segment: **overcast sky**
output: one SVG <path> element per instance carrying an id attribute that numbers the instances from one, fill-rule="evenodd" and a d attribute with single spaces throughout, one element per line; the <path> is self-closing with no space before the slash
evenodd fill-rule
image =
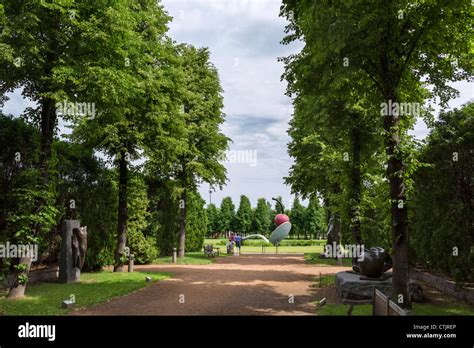
<path id="1" fill-rule="evenodd" d="M 287 134 L 288 124 L 291 114 L 291 100 L 284 95 L 286 84 L 279 81 L 284 67 L 276 58 L 298 52 L 302 47 L 302 43 L 284 47 L 280 42 L 284 35 L 285 20 L 279 17 L 280 0 L 163 0 L 164 7 L 173 18 L 169 34 L 178 43 L 186 42 L 199 47 L 208 47 L 211 53 L 211 60 L 218 69 L 224 93 L 226 120 L 222 127 L 222 131 L 233 140 L 230 147 L 234 155 L 249 155 L 247 163 L 226 163 L 229 181 L 222 191 L 218 190 L 212 194 L 212 202 L 219 204 L 224 196 L 231 196 L 237 206 L 241 194 L 247 195 L 254 206 L 259 197 L 264 197 L 268 200 L 281 194 L 287 207 L 292 200 L 289 187 L 283 185 L 283 177 L 287 175 L 292 162 L 286 148 L 289 138 Z M 19 115 L 28 104 L 17 91 L 11 95 L 11 100 L 4 106 L 4 112 Z M 450 107 L 458 107 L 474 96 L 472 85 L 464 82 L 453 85 L 461 91 L 460 97 L 450 103 Z M 420 138 L 427 134 L 426 127 L 421 120 L 412 132 Z M 209 185 L 201 186 L 201 195 L 209 202 Z"/>

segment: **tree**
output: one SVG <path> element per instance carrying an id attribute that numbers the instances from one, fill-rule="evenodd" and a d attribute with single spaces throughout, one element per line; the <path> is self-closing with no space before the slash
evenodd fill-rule
<path id="1" fill-rule="evenodd" d="M 474 256 L 471 249 L 474 244 L 474 236 L 472 232 L 473 215 L 473 194 L 474 190 L 472 176 L 474 169 L 474 164 L 472 151 L 474 143 L 474 103 L 470 102 L 459 109 L 441 113 L 438 120 L 435 124 L 421 149 L 420 160 L 427 165 L 418 170 L 414 177 L 414 196 L 413 203 L 410 207 L 412 225 L 411 254 L 416 262 L 421 263 L 435 271 L 442 271 L 453 277 L 459 282 L 471 282 L 474 278 L 472 270 L 474 266 Z"/>
<path id="2" fill-rule="evenodd" d="M 245 234 L 251 233 L 252 215 L 252 208 L 249 200 L 247 196 L 241 194 L 240 199 L 239 208 L 238 208 L 235 219 L 236 219 L 236 225 L 235 227 L 236 231 Z"/>
<path id="3" fill-rule="evenodd" d="M 257 202 L 256 208 L 253 214 L 252 227 L 253 232 L 258 234 L 267 235 L 269 234 L 269 222 L 271 219 L 271 209 L 270 205 L 265 198 L 259 198 Z"/>
<path id="4" fill-rule="evenodd" d="M 212 236 L 213 234 L 214 233 L 219 231 L 220 213 L 219 209 L 212 203 L 211 203 L 207 206 L 206 210 L 207 220 L 208 221 L 207 228 L 207 236 Z"/>
<path id="5" fill-rule="evenodd" d="M 155 144 L 156 135 L 148 137 L 151 132 L 161 135 L 163 131 L 162 125 L 165 121 L 170 108 L 169 103 L 172 97 L 158 99 L 156 93 L 161 92 L 170 83 L 166 71 L 173 68 L 169 66 L 170 57 L 169 40 L 166 36 L 167 24 L 170 19 L 164 12 L 161 6 L 154 1 L 146 0 L 136 5 L 127 2 L 114 12 L 100 12 L 104 17 L 115 16 L 113 28 L 104 30 L 118 36 L 110 38 L 109 44 L 96 54 L 94 62 L 86 64 L 77 77 L 81 96 L 90 100 L 95 100 L 97 112 L 94 118 L 75 117 L 74 140 L 88 143 L 98 150 L 102 150 L 113 160 L 119 172 L 118 187 L 117 240 L 115 255 L 114 271 L 119 272 L 123 271 L 124 251 L 127 239 L 129 174 L 131 167 L 131 161 L 139 159 L 148 147 L 146 141 Z M 80 79 L 84 76 L 95 76 L 93 81 Z"/>
<path id="6" fill-rule="evenodd" d="M 292 20 L 287 30 L 293 33 L 286 39 L 290 41 L 303 36 L 310 37 L 314 48 L 325 48 L 318 57 L 320 63 L 326 66 L 326 73 L 321 78 L 336 87 L 353 72 L 364 75 L 372 83 L 367 87 L 373 94 L 370 100 L 379 101 L 387 159 L 387 176 L 390 186 L 394 269 L 393 285 L 401 306 L 411 308 L 408 292 L 408 216 L 406 200 L 407 180 L 414 168 L 406 163 L 414 147 L 407 146 L 409 142 L 406 131 L 414 122 L 414 112 L 400 113 L 397 108 L 400 103 L 419 103 L 430 95 L 440 97 L 443 105 L 455 92 L 446 82 L 468 78 L 472 67 L 472 54 L 467 40 L 470 30 L 470 2 L 465 0 L 436 2 L 432 1 L 421 2 L 397 1 L 387 3 L 369 4 L 362 2 L 343 2 L 330 4 L 323 2 L 299 1 L 288 0 L 284 2 L 282 13 Z M 434 86 L 431 92 L 422 88 L 421 78 Z M 385 113 L 387 104 L 391 110 Z"/>
<path id="7" fill-rule="evenodd" d="M 232 201 L 231 197 L 225 197 L 222 201 L 220 207 L 220 230 L 227 232 L 234 230 L 235 212 L 235 207 Z"/>
<path id="8" fill-rule="evenodd" d="M 161 256 L 167 256 L 171 255 L 176 245 L 178 238 L 179 220 L 180 222 L 178 198 L 175 193 L 176 193 L 175 183 L 170 178 L 164 178 L 158 181 L 156 177 L 148 178 L 150 200 L 154 201 L 154 208 L 152 211 L 152 222 L 159 225 L 154 230 L 157 236 L 157 243 L 159 250 Z"/>
<path id="9" fill-rule="evenodd" d="M 55 198 L 54 186 L 50 181 L 49 171 L 53 138 L 56 125 L 55 98 L 66 87 L 58 77 L 58 70 L 74 65 L 73 58 L 77 47 L 78 39 L 74 30 L 75 24 L 67 12 L 72 9 L 71 3 L 61 7 L 59 3 L 48 3 L 33 1 L 27 1 L 19 3 L 15 1 L 3 1 L 1 14 L 0 43 L 3 52 L 0 56 L 2 69 L 0 69 L 0 101 L 4 102 L 7 98 L 5 94 L 17 88 L 22 87 L 24 96 L 29 98 L 39 105 L 36 109 L 30 108 L 27 112 L 28 116 L 36 121 L 40 130 L 40 148 L 38 162 L 39 175 L 34 189 L 24 193 L 24 198 L 29 194 L 29 207 L 23 206 L 25 213 L 35 214 L 39 216 L 49 216 L 47 220 L 29 220 L 34 225 L 21 227 L 24 233 L 19 242 L 27 242 L 38 241 L 51 225 L 52 202 Z M 31 259 L 23 258 L 18 261 L 15 279 L 21 279 L 21 283 L 15 282 L 9 292 L 9 298 L 23 297 L 31 264 Z M 54 24 L 50 22 L 50 18 L 55 18 Z M 31 199 L 36 201 L 31 204 Z M 21 220 L 26 223 L 26 219 Z"/>
<path id="10" fill-rule="evenodd" d="M 175 176 L 180 184 L 180 200 L 181 218 L 178 253 L 178 257 L 184 257 L 185 251 L 186 219 L 186 203 L 188 190 L 195 190 L 198 181 L 220 186 L 224 185 L 226 178 L 226 169 L 219 161 L 221 153 L 227 148 L 228 138 L 220 132 L 220 125 L 224 122 L 223 105 L 220 83 L 217 70 L 209 60 L 209 51 L 205 48 L 197 49 L 190 45 L 179 45 L 179 52 L 182 62 L 182 68 L 184 72 L 184 82 L 185 90 L 182 97 L 183 109 L 182 116 L 184 121 L 185 141 L 182 145 L 177 164 L 174 170 Z"/>
<path id="11" fill-rule="evenodd" d="M 142 264 L 149 263 L 155 260 L 157 255 L 156 244 L 155 238 L 151 235 L 146 236 L 147 222 L 150 217 L 150 213 L 148 210 L 149 201 L 147 195 L 147 188 L 143 176 L 138 173 L 131 173 L 129 184 L 129 194 L 127 198 L 128 215 L 127 238 L 128 242 L 127 244 L 130 249 L 130 253 L 134 253 L 134 259 L 137 264 Z"/>
<path id="12" fill-rule="evenodd" d="M 317 196 L 315 196 L 310 198 L 308 206 L 305 212 L 304 221 L 304 225 L 305 231 L 316 238 L 325 234 L 325 213 L 323 208 L 320 204 Z"/>
<path id="13" fill-rule="evenodd" d="M 47 231 L 53 227 L 57 216 L 59 212 L 54 205 L 55 196 L 51 190 L 45 189 L 43 182 L 38 170 L 37 159 L 39 155 L 38 146 L 40 139 L 39 131 L 32 126 L 27 124 L 22 120 L 0 115 L 0 143 L 2 150 L 0 157 L 0 170 L 2 175 L 0 183 L 0 228 L 2 232 L 1 240 L 17 244 L 40 244 Z M 8 294 L 9 299 L 23 296 L 28 279 L 28 273 L 32 260 L 26 256 L 16 260 L 10 260 L 2 259 L 2 268 L 11 269 L 14 277 L 13 284 Z M 41 235 L 31 233 L 31 226 L 40 225 L 45 227 Z M 45 204 L 40 214 L 35 214 L 38 212 L 36 203 L 41 199 Z M 42 252 L 42 242 L 38 251 Z"/>
<path id="14" fill-rule="evenodd" d="M 186 250 L 191 251 L 198 251 L 202 250 L 206 233 L 208 222 L 206 211 L 204 207 L 205 201 L 200 195 L 197 191 L 191 191 L 188 196 L 187 213 L 187 226 L 186 237 Z"/>
<path id="15" fill-rule="evenodd" d="M 291 221 L 292 225 L 293 234 L 296 234 L 299 240 L 300 233 L 304 235 L 304 239 L 308 238 L 307 234 L 307 230 L 305 228 L 305 219 L 306 211 L 305 207 L 301 205 L 298 196 L 295 196 L 289 216 Z"/>

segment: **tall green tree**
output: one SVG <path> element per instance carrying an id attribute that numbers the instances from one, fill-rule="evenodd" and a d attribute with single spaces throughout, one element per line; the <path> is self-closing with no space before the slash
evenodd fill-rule
<path id="1" fill-rule="evenodd" d="M 234 230 L 235 212 L 235 206 L 233 202 L 231 197 L 225 197 L 222 201 L 220 207 L 220 220 L 221 224 L 220 226 L 220 230 L 227 232 Z"/>
<path id="2" fill-rule="evenodd" d="M 306 210 L 304 206 L 300 202 L 298 196 L 295 196 L 292 205 L 291 210 L 289 215 L 292 226 L 292 230 L 293 235 L 297 234 L 297 239 L 302 234 L 306 240 L 308 237 L 308 232 L 305 228 L 305 220 Z"/>
<path id="3" fill-rule="evenodd" d="M 304 227 L 308 234 L 313 236 L 316 238 L 325 234 L 325 215 L 324 208 L 320 204 L 319 200 L 317 196 L 314 196 L 310 198 L 307 208 L 305 212 L 304 221 L 305 227 Z"/>
<path id="4" fill-rule="evenodd" d="M 238 208 L 235 219 L 236 223 L 235 227 L 236 231 L 245 234 L 247 234 L 251 232 L 252 217 L 253 213 L 250 201 L 247 196 L 241 194 L 240 199 L 239 208 Z"/>
<path id="5" fill-rule="evenodd" d="M 252 227 L 252 232 L 257 234 L 268 235 L 269 233 L 269 222 L 271 219 L 271 207 L 265 198 L 258 198 L 257 205 L 253 214 Z"/>
<path id="6" fill-rule="evenodd" d="M 178 252 L 178 257 L 184 257 L 185 251 L 186 219 L 186 202 L 188 189 L 195 190 L 198 182 L 206 182 L 212 185 L 222 186 L 226 179 L 226 169 L 219 161 L 220 155 L 227 147 L 228 139 L 220 130 L 220 126 L 224 121 L 222 91 L 217 70 L 210 61 L 209 52 L 207 48 L 198 49 L 190 45 L 180 45 L 178 49 L 182 62 L 182 68 L 184 72 L 184 84 L 185 88 L 182 98 L 182 115 L 185 127 L 185 136 L 175 169 L 175 176 L 180 184 L 180 199 L 181 219 Z"/>
<path id="7" fill-rule="evenodd" d="M 474 242 L 474 235 L 472 230 L 474 203 L 474 185 L 472 177 L 474 170 L 474 164 L 472 151 L 474 143 L 474 103 L 470 102 L 459 109 L 441 113 L 421 149 L 420 160 L 428 165 L 418 170 L 414 178 L 414 196 L 413 203 L 410 207 L 412 225 L 411 254 L 414 258 L 413 262 L 421 263 L 435 271 L 441 271 L 453 277 L 459 282 L 471 282 L 474 278 L 474 255 L 472 249 Z"/>
<path id="8" fill-rule="evenodd" d="M 205 201 L 200 195 L 198 191 L 191 191 L 188 196 L 187 213 L 187 223 L 186 250 L 191 251 L 198 251 L 202 250 L 207 229 L 208 221 L 206 211 L 204 207 Z"/>
<path id="9" fill-rule="evenodd" d="M 127 201 L 131 162 L 140 158 L 144 151 L 148 149 L 147 142 L 155 143 L 155 137 L 149 136 L 152 131 L 161 135 L 170 107 L 170 92 L 160 97 L 166 101 L 159 100 L 155 93 L 162 92 L 169 82 L 166 71 L 170 69 L 170 59 L 169 40 L 166 36 L 167 24 L 170 19 L 156 1 L 146 0 L 139 3 L 126 1 L 115 11 L 107 10 L 99 13 L 106 18 L 115 17 L 112 27 L 102 29 L 117 35 L 116 39 L 111 38 L 108 47 L 104 47 L 95 57 L 94 62 L 86 65 L 78 75 L 76 84 L 83 88 L 80 94 L 82 98 L 95 101 L 97 113 L 94 117 L 75 117 L 74 139 L 88 143 L 107 154 L 113 161 L 118 170 L 119 177 L 118 189 L 117 240 L 115 255 L 114 271 L 123 272 L 124 251 L 127 238 L 128 212 Z M 93 82 L 80 78 L 84 76 L 94 76 Z"/>
<path id="10" fill-rule="evenodd" d="M 220 212 L 216 205 L 212 203 L 211 203 L 207 206 L 206 211 L 208 221 L 207 230 L 207 236 L 212 236 L 214 233 L 219 231 L 220 225 Z"/>

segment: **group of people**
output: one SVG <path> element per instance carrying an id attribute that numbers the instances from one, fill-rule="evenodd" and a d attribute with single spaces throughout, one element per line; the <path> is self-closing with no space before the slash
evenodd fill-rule
<path id="1" fill-rule="evenodd" d="M 232 232 L 229 237 L 229 239 L 227 245 L 227 253 L 230 254 L 234 253 L 234 247 L 236 247 L 238 252 L 238 254 L 240 254 L 242 241 L 242 236 L 241 238 L 240 234 L 235 234 Z"/>

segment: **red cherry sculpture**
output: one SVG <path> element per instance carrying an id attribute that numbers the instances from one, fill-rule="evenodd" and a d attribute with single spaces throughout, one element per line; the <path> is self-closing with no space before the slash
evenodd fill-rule
<path id="1" fill-rule="evenodd" d="M 277 226 L 278 226 L 285 222 L 289 222 L 289 217 L 285 214 L 279 214 L 275 217 L 274 221 L 276 225 Z"/>

